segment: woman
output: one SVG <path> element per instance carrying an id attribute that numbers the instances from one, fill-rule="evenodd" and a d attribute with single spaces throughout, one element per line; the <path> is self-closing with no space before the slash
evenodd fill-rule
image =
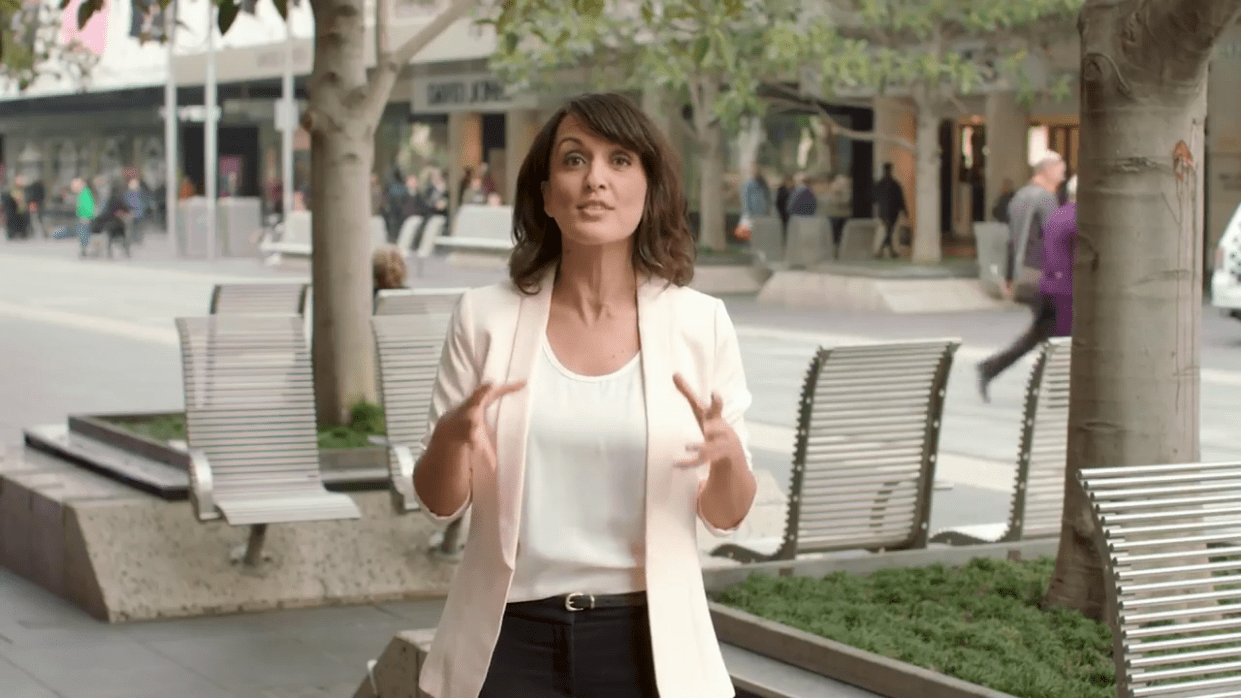
<path id="1" fill-rule="evenodd" d="M 373 298 L 382 290 L 402 289 L 406 287 L 407 265 L 402 251 L 396 245 L 382 245 L 375 250 L 372 256 L 373 286 Z"/>
<path id="2" fill-rule="evenodd" d="M 1051 214 L 1043 228 L 1043 241 L 1044 247 L 1043 268 L 1040 280 L 1040 292 L 1050 303 L 1054 317 L 1051 336 L 1060 337 L 1071 336 L 1072 318 L 1073 267 L 1077 233 L 1076 206 L 1078 181 L 1076 175 L 1066 182 L 1067 203 Z"/>
<path id="3" fill-rule="evenodd" d="M 413 481 L 426 513 L 445 522 L 472 508 L 466 549 L 419 683 L 434 698 L 589 697 L 721 698 L 734 695 L 710 621 L 698 559 L 696 516 L 718 535 L 736 528 L 751 508 L 755 490 L 742 415 L 750 404 L 735 331 L 721 301 L 685 288 L 693 273 L 693 242 L 685 220 L 679 168 L 659 131 L 632 101 L 613 93 L 576 97 L 553 115 L 536 138 L 518 174 L 509 282 L 464 293 L 455 312 L 434 388 L 428 431 Z"/>

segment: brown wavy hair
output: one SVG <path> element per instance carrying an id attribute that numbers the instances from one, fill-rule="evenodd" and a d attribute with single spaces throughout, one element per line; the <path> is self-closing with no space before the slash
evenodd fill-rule
<path id="1" fill-rule="evenodd" d="M 399 248 L 394 245 L 383 245 L 376 249 L 372 255 L 373 289 L 377 291 L 382 290 L 404 288 L 407 274 L 407 267 L 404 256 Z"/>
<path id="2" fill-rule="evenodd" d="M 513 217 L 515 245 L 509 260 L 510 278 L 521 291 L 528 294 L 537 294 L 545 271 L 558 262 L 562 253 L 562 236 L 556 221 L 546 214 L 541 185 L 549 179 L 550 159 L 557 131 L 564 118 L 572 113 L 588 131 L 638 155 L 648 181 L 643 214 L 637 227 L 632 262 L 637 270 L 679 286 L 687 285 L 693 278 L 696 249 L 686 218 L 687 207 L 682 185 L 681 163 L 665 137 L 645 113 L 629 97 L 616 93 L 587 93 L 571 99 L 550 118 L 535 138 L 518 174 Z"/>

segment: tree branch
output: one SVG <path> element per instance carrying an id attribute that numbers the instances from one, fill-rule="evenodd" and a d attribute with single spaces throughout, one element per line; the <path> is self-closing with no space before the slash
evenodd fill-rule
<path id="1" fill-rule="evenodd" d="M 387 102 L 396 79 L 402 69 L 414 56 L 475 5 L 476 0 L 451 0 L 451 4 L 437 15 L 425 26 L 403 44 L 393 51 L 377 55 L 377 66 L 370 81 L 365 111 L 372 117 L 372 124 L 377 122 Z M 386 35 L 389 30 L 386 10 L 381 13 L 377 11 L 377 21 L 381 16 L 384 20 L 382 27 L 378 20 L 375 29 L 377 35 Z M 385 4 L 385 0 L 376 0 L 381 6 Z M 386 47 L 387 41 L 385 37 L 382 44 Z M 377 47 L 381 40 L 377 36 Z"/>
<path id="2" fill-rule="evenodd" d="M 1143 0 L 1134 12 L 1123 20 L 1117 27 L 1122 35 L 1122 49 L 1127 60 L 1150 71 L 1161 80 L 1171 79 L 1179 82 L 1197 80 L 1210 57 L 1217 39 L 1241 18 L 1241 0 Z"/>
<path id="3" fill-rule="evenodd" d="M 916 147 L 914 143 L 901 137 L 878 133 L 871 131 L 860 131 L 849 128 L 838 122 L 818 100 L 802 93 L 790 90 L 781 85 L 767 84 L 767 88 L 784 92 L 788 97 L 766 97 L 767 101 L 787 106 L 816 109 L 818 116 L 826 128 L 829 136 L 843 136 L 852 140 L 868 142 L 880 142 L 894 145 L 915 153 Z"/>
<path id="4" fill-rule="evenodd" d="M 384 57 L 389 56 L 389 40 L 388 31 L 391 25 L 391 3 L 396 0 L 375 0 L 376 10 L 375 25 L 374 29 L 375 49 L 377 64 L 381 64 Z"/>

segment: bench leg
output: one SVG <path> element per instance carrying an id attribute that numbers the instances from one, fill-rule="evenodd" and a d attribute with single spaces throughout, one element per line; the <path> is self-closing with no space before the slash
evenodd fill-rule
<path id="1" fill-rule="evenodd" d="M 256 567 L 262 561 L 262 550 L 265 540 L 267 524 L 256 524 L 251 527 L 243 562 L 247 567 Z"/>
<path id="2" fill-rule="evenodd" d="M 239 547 L 233 551 L 231 558 L 234 563 L 241 563 L 248 568 L 256 568 L 263 562 L 271 559 L 270 555 L 265 555 L 263 551 L 266 536 L 267 524 L 256 524 L 251 526 L 247 542 L 244 547 Z"/>

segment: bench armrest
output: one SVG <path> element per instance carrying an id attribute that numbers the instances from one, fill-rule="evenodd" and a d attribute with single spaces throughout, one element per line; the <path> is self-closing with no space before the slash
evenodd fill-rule
<path id="1" fill-rule="evenodd" d="M 190 499 L 196 517 L 203 522 L 221 519 L 221 513 L 216 506 L 214 499 L 212 474 L 206 453 L 201 450 L 189 450 L 189 459 Z"/>
<path id="2" fill-rule="evenodd" d="M 390 493 L 395 511 L 399 514 L 403 514 L 418 510 L 421 506 L 414 491 L 413 479 L 416 460 L 410 447 L 402 444 L 396 444 L 389 442 L 389 456 Z"/>

